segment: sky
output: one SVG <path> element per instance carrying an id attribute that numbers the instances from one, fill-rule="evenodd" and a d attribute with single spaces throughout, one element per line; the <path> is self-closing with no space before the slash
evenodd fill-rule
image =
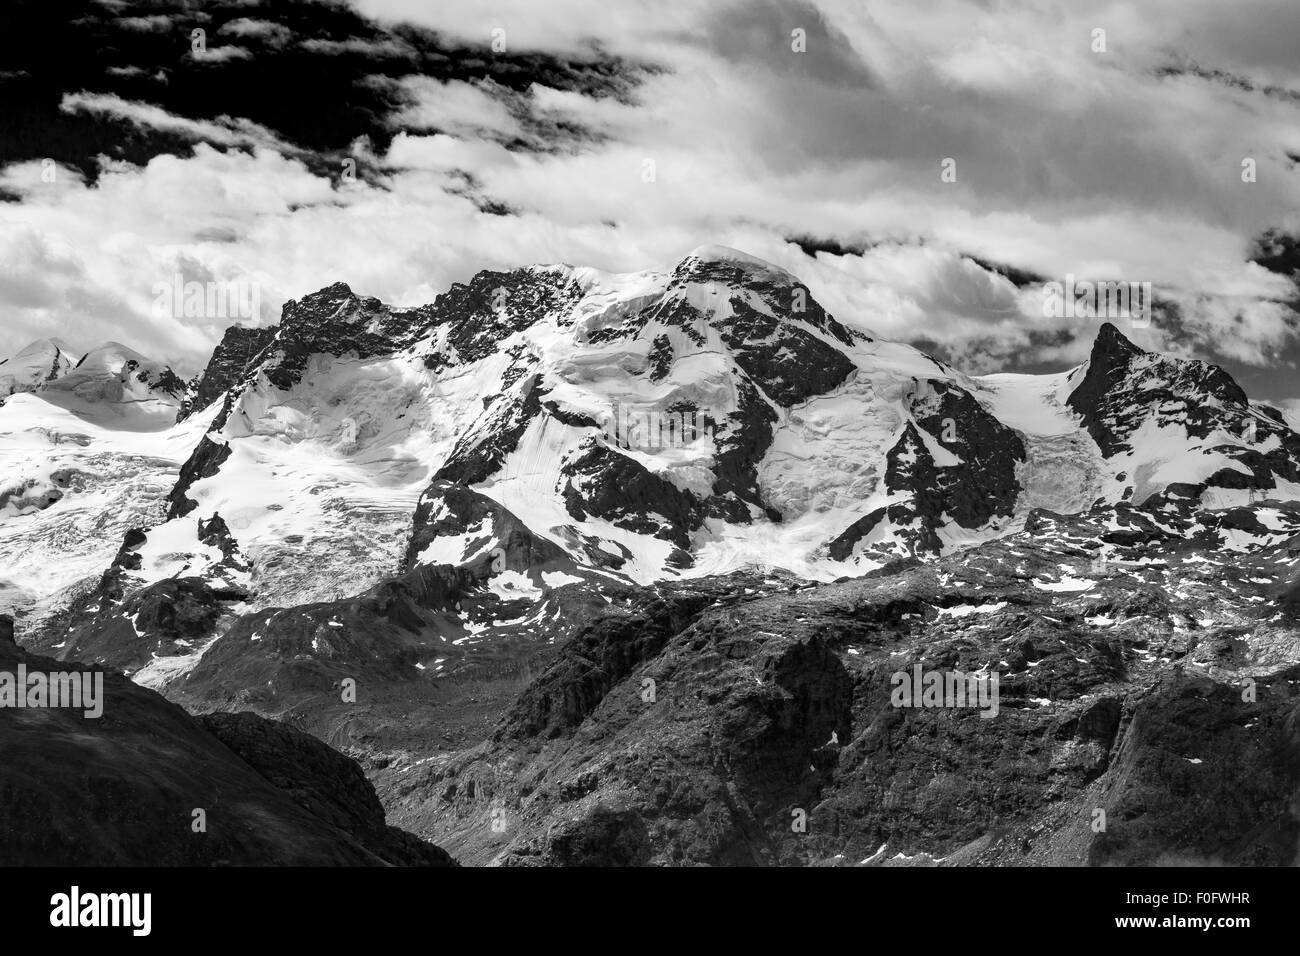
<path id="1" fill-rule="evenodd" d="M 1300 412 L 1300 290 L 1300 56 L 1300 5 L 1291 0 L 1143 0 L 1139 3 L 972 0 L 546 0 L 303 2 L 299 0 L 140 3 L 116 0 L 58 5 L 20 0 L 10 13 L 35 23 L 0 35 L 0 358 L 49 335 L 83 349 L 113 339 L 193 375 L 229 324 L 274 324 L 284 302 L 338 281 L 396 305 L 419 305 L 480 270 L 559 262 L 620 272 L 670 267 L 700 244 L 730 245 L 789 269 L 836 318 L 885 338 L 909 341 L 969 372 L 1061 370 L 1086 359 L 1099 319 L 1043 315 L 1042 284 L 1075 278 L 1151 283 L 1159 306 L 1149 328 L 1120 328 L 1141 346 L 1220 363 L 1255 397 Z M 257 315 L 186 314 L 159 301 L 177 278 L 256 289 Z"/>

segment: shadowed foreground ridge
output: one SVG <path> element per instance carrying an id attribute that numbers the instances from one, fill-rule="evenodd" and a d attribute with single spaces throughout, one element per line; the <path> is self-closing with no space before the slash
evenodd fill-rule
<path id="1" fill-rule="evenodd" d="M 197 718 L 123 677 L 105 674 L 103 717 L 88 720 L 79 709 L 2 709 L 0 720 L 0 865 L 246 865 L 455 866 L 446 852 L 387 825 L 373 789 L 354 762 L 298 730 L 249 714 L 223 714 Z M 0 670 L 13 673 L 21 663 L 31 671 L 90 671 L 86 666 L 29 655 L 12 642 L 12 619 L 0 616 Z M 193 832 L 195 809 L 206 813 L 206 832 Z"/>

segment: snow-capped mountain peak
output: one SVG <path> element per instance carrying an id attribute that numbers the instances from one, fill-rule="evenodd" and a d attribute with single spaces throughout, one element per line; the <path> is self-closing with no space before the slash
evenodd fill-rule
<path id="1" fill-rule="evenodd" d="M 47 338 L 34 341 L 10 358 L 0 357 L 0 398 L 20 392 L 34 391 L 66 374 L 80 359 L 80 354 L 76 353 L 60 340 L 55 338 Z"/>
<path id="2" fill-rule="evenodd" d="M 1207 362 L 1166 357 L 1139 349 L 1108 323 L 1103 326 L 1067 404 L 1077 414 L 1110 471 L 1105 499 L 1141 501 L 1174 485 L 1185 494 L 1220 503 L 1246 503 L 1259 496 L 1293 498 L 1300 494 L 1300 439 L 1276 409 L 1251 403 L 1244 391 L 1223 369 Z"/>
<path id="3" fill-rule="evenodd" d="M 57 402 L 73 401 L 94 407 L 136 405 L 133 413 L 175 417 L 176 411 L 187 398 L 187 386 L 168 365 L 152 360 L 119 342 L 106 342 L 90 350 L 68 371 L 45 384 L 42 389 L 48 401 Z"/>
<path id="4" fill-rule="evenodd" d="M 1101 507 L 1211 508 L 1264 496 L 1300 498 L 1300 438 L 1214 366 L 1144 353 L 1110 325 L 1101 326 L 1088 363 L 1056 374 L 967 376 L 907 345 L 887 342 L 827 313 L 795 276 L 744 254 L 706 245 L 668 271 L 616 275 L 568 265 L 482 272 L 423 306 L 397 309 L 339 283 L 286 303 L 277 327 L 230 328 L 168 434 L 192 444 L 174 482 L 152 500 L 167 517 L 103 554 L 113 584 L 95 599 L 112 607 L 175 577 L 193 577 L 240 607 L 288 606 L 362 591 L 398 573 L 463 575 L 459 615 L 470 642 L 501 613 L 536 613 L 564 583 L 645 583 L 760 566 L 822 581 L 869 571 L 900 557 L 939 555 L 1018 532 L 1042 509 L 1070 515 Z M 115 346 L 94 351 L 68 377 L 67 389 L 142 388 L 155 394 L 159 379 L 139 356 Z M 74 504 L 65 493 L 42 512 L 48 522 Z"/>

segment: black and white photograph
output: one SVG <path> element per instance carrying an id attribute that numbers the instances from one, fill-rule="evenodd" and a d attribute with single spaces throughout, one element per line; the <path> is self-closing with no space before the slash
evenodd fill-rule
<path id="1" fill-rule="evenodd" d="M 357 886 L 392 903 L 381 922 L 458 920 L 451 894 L 632 893 L 632 869 L 730 870 L 708 878 L 666 875 L 636 894 L 730 892 L 761 909 L 795 893 L 831 918 L 847 895 L 899 913 L 971 883 L 1011 925 L 1071 894 L 1079 904 L 1052 934 L 1241 945 L 1270 920 L 1253 880 L 1300 864 L 1300 11 L 1294 0 L 10 0 L 0 30 L 0 886 L 26 888 L 10 919 L 54 939 L 166 939 L 184 901 L 205 896 L 232 930 L 253 927 L 239 894 L 316 894 L 314 928 L 330 941 L 328 903 Z"/>

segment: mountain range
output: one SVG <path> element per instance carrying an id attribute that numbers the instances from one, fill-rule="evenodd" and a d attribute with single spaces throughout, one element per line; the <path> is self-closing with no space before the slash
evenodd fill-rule
<path id="1" fill-rule="evenodd" d="M 561 265 L 482 273 L 418 308 L 394 308 L 339 283 L 285 304 L 276 327 L 232 327 L 193 382 L 115 342 L 78 355 L 51 339 L 0 362 L 0 611 L 15 617 L 21 653 L 123 673 L 140 693 L 227 732 L 266 717 L 346 752 L 359 762 L 392 821 L 470 864 L 1295 862 L 1300 845 L 1295 754 L 1300 542 L 1300 437 L 1279 410 L 1253 400 L 1218 366 L 1146 352 L 1106 322 L 1084 364 L 1049 375 L 971 375 L 823 309 L 796 276 L 736 250 L 705 245 L 668 270 L 619 275 Z M 1000 717 L 890 706 L 890 676 L 915 665 L 1001 675 Z"/>

